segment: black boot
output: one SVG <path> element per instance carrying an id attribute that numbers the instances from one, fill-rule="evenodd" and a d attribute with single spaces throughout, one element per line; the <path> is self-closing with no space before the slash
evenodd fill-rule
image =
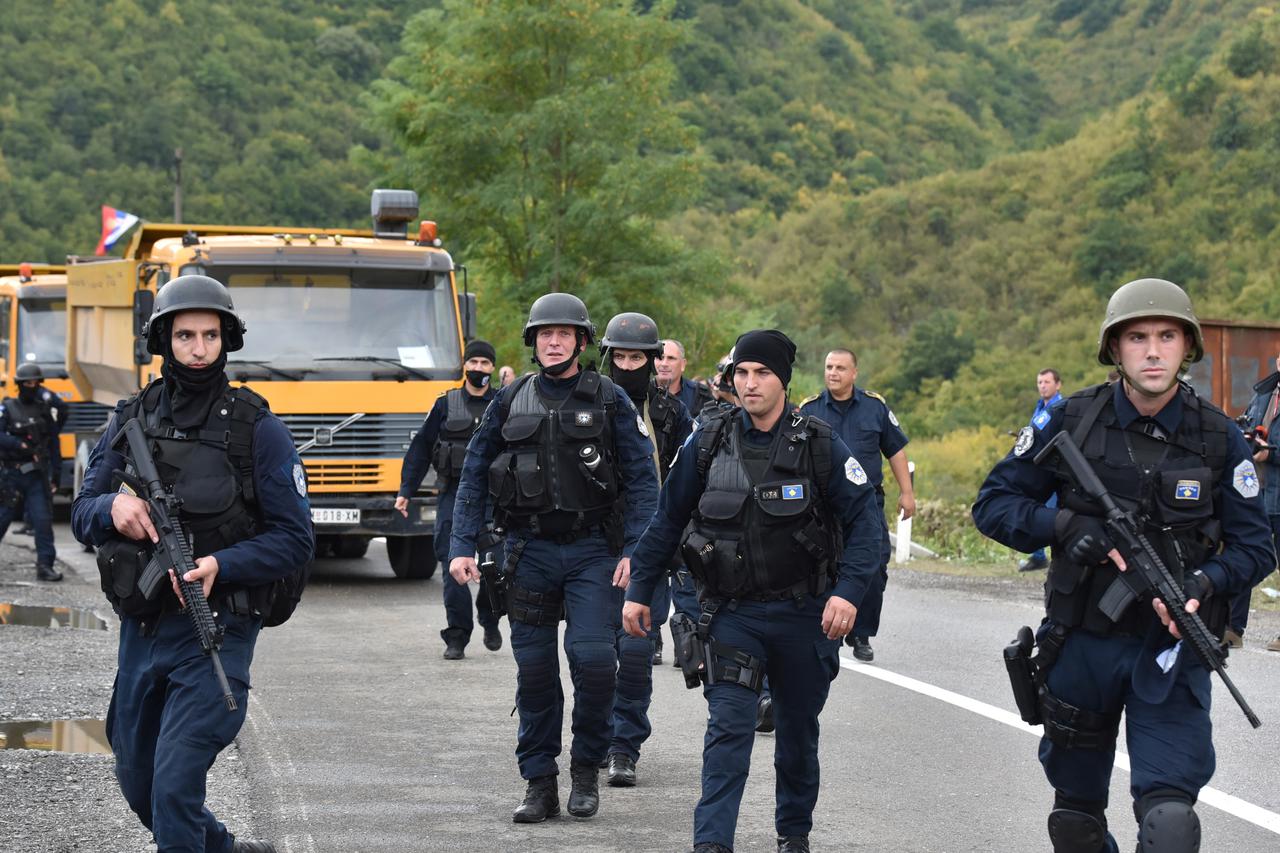
<path id="1" fill-rule="evenodd" d="M 441 636 L 447 645 L 443 654 L 444 660 L 462 660 L 465 656 L 465 648 L 468 638 L 467 634 L 462 628 L 447 628 L 441 631 Z"/>
<path id="2" fill-rule="evenodd" d="M 635 762 L 627 755 L 620 753 L 611 753 L 608 758 L 608 784 L 613 787 L 632 787 L 636 785 L 636 775 Z"/>
<path id="3" fill-rule="evenodd" d="M 571 788 L 568 804 L 569 815 L 581 818 L 591 817 L 597 812 L 599 804 L 598 781 L 598 767 L 592 763 L 578 763 L 575 759 L 570 766 Z"/>
<path id="4" fill-rule="evenodd" d="M 243 840 L 235 839 L 233 842 L 232 853 L 276 853 L 276 848 L 270 842 L 258 840 Z"/>
<path id="5" fill-rule="evenodd" d="M 652 666 L 661 666 L 663 663 L 663 642 L 661 636 L 658 636 L 652 658 Z"/>
<path id="6" fill-rule="evenodd" d="M 501 649 L 503 644 L 503 638 L 499 628 L 497 625 L 484 628 L 483 644 L 489 651 L 497 651 Z"/>
<path id="7" fill-rule="evenodd" d="M 526 792 L 523 802 L 513 813 L 513 823 L 535 823 L 544 821 L 547 817 L 557 817 L 560 813 L 557 785 L 557 778 L 554 774 L 528 780 Z"/>
<path id="8" fill-rule="evenodd" d="M 807 835 L 805 836 L 794 836 L 778 837 L 777 842 L 777 849 L 778 853 L 810 853 L 810 848 Z"/>
<path id="9" fill-rule="evenodd" d="M 771 696 L 767 695 L 761 695 L 758 700 L 756 724 L 755 731 L 763 733 L 769 733 L 774 731 L 775 727 Z"/>
<path id="10" fill-rule="evenodd" d="M 52 564 L 38 563 L 36 567 L 36 571 L 37 579 L 41 581 L 54 582 L 62 580 L 63 575 L 53 568 Z"/>
<path id="11" fill-rule="evenodd" d="M 733 853 L 732 849 L 716 843 L 699 843 L 694 846 L 692 853 Z"/>

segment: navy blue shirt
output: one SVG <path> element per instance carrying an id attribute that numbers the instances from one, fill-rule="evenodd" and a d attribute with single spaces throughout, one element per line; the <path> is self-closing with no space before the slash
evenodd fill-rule
<path id="1" fill-rule="evenodd" d="M 398 496 L 409 498 L 417 492 L 433 460 L 439 432 L 447 414 L 448 406 L 448 391 L 439 396 L 423 423 L 413 438 L 402 463 L 402 476 Z M 468 393 L 468 409 L 477 400 L 483 400 L 486 405 L 496 396 L 497 392 L 490 383 L 482 396 L 473 396 Z M 456 490 L 456 482 L 447 482 L 442 485 L 445 492 Z"/>
<path id="2" fill-rule="evenodd" d="M 859 605 L 871 579 L 878 571 L 882 521 L 867 474 L 838 435 L 832 434 L 832 471 L 824 495 L 831 503 L 832 514 L 840 523 L 844 536 L 844 549 L 838 563 L 838 576 L 832 594 Z M 697 471 L 696 454 L 690 445 L 696 443 L 700 425 L 685 443 L 672 466 L 659 496 L 657 511 L 632 555 L 631 577 L 626 596 L 628 601 L 650 605 L 656 588 L 679 545 L 705 486 Z M 779 432 L 782 416 L 767 433 L 756 429 L 746 411 L 741 409 L 732 421 L 747 443 L 758 446 L 769 446 Z"/>
<path id="3" fill-rule="evenodd" d="M 253 473 L 262 533 L 213 553 L 219 564 L 218 581 L 248 586 L 264 585 L 290 574 L 313 557 L 313 531 L 302 466 L 290 434 L 281 420 L 264 407 L 254 425 L 252 444 Z M 71 527 L 75 536 L 81 543 L 100 546 L 116 535 L 111 518 L 111 506 L 118 493 L 110 491 L 113 472 L 125 468 L 125 457 L 110 446 L 122 424 L 121 414 L 125 401 L 120 402 L 90 456 L 83 486 L 72 507 Z M 210 555 L 196 554 L 196 558 Z"/>
<path id="4" fill-rule="evenodd" d="M 883 468 L 880 456 L 888 459 L 908 445 L 908 439 L 901 429 L 896 418 L 882 397 L 855 387 L 849 401 L 835 401 L 828 389 L 802 403 L 800 410 L 803 414 L 818 417 L 832 427 L 865 470 L 873 487 L 880 488 L 883 482 Z"/>
<path id="5" fill-rule="evenodd" d="M 469 444 L 456 497 L 449 559 L 476 555 L 476 538 L 485 519 L 490 517 L 488 481 L 489 466 L 506 445 L 500 431 L 504 422 L 501 401 L 517 387 L 515 383 L 499 390 Z M 653 461 L 654 445 L 639 429 L 642 422 L 634 406 L 621 389 L 615 387 L 615 410 L 612 430 L 621 487 L 625 502 L 623 556 L 629 556 L 654 511 L 657 489 L 656 471 Z M 551 378 L 540 372 L 529 381 L 539 382 L 538 391 L 548 399 L 565 400 L 579 381 L 580 372 L 568 378 Z M 601 382 L 611 381 L 601 376 Z"/>
<path id="6" fill-rule="evenodd" d="M 1043 429 L 1025 428 L 1013 450 L 991 471 L 980 490 L 972 511 L 976 526 L 984 535 L 1025 554 L 1054 543 L 1054 522 L 1057 510 L 1043 504 L 1062 485 L 1051 469 L 1034 464 L 1034 457 L 1064 427 L 1065 405 L 1056 405 L 1049 409 L 1049 420 Z M 1275 566 L 1275 556 L 1251 458 L 1240 431 L 1229 429 L 1226 463 L 1216 488 L 1215 501 L 1222 526 L 1222 550 L 1200 566 L 1218 593 L 1233 594 L 1261 581 Z M 1152 418 L 1167 434 L 1175 433 L 1183 417 L 1183 405 L 1180 393 Z M 1123 391 L 1119 381 L 1114 386 L 1114 406 L 1118 427 L 1125 428 L 1140 416 Z"/>
<path id="7" fill-rule="evenodd" d="M 1280 372 L 1272 374 L 1254 386 L 1255 397 L 1246 411 L 1249 427 L 1264 426 L 1268 429 L 1267 443 L 1270 449 L 1269 456 L 1260 466 L 1264 487 L 1264 508 L 1268 515 L 1280 515 L 1280 460 L 1277 453 L 1277 446 L 1280 442 L 1280 412 L 1266 423 L 1273 397 L 1280 382 Z"/>
<path id="8" fill-rule="evenodd" d="M 700 410 L 701 406 L 700 400 L 704 401 L 710 399 L 710 392 L 698 383 L 682 377 L 678 394 L 674 395 L 678 397 L 688 412 L 692 413 Z"/>

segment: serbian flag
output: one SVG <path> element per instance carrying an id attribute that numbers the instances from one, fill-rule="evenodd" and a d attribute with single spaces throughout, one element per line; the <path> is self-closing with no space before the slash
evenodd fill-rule
<path id="1" fill-rule="evenodd" d="M 108 206 L 102 205 L 102 228 L 100 240 L 95 250 L 95 255 L 105 255 L 128 230 L 140 221 L 138 216 Z"/>

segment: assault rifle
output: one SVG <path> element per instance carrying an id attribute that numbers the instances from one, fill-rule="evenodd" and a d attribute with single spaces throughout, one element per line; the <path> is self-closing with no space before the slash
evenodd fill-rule
<path id="1" fill-rule="evenodd" d="M 1069 432 L 1061 431 L 1035 457 L 1036 464 L 1043 465 L 1056 454 L 1063 460 L 1078 486 L 1104 509 L 1106 528 L 1127 567 L 1108 588 L 1098 606 L 1112 621 L 1116 621 L 1134 600 L 1160 598 L 1184 641 L 1206 667 L 1216 672 L 1253 727 L 1260 728 L 1261 722 L 1225 671 L 1226 657 L 1221 644 L 1208 628 L 1198 613 L 1186 613 L 1187 598 L 1181 586 L 1164 564 L 1131 515 L 1123 511 L 1108 492 L 1073 440 Z"/>
<path id="2" fill-rule="evenodd" d="M 189 541 L 178 520 L 181 501 L 164 488 L 143 429 L 137 418 L 131 418 L 114 438 L 113 447 L 123 440 L 127 441 L 133 467 L 147 494 L 137 496 L 146 501 L 151 521 L 159 536 L 159 542 L 155 543 L 152 557 L 138 581 L 138 588 L 148 600 L 152 600 L 166 580 L 170 570 L 174 572 L 197 638 L 204 653 L 210 657 L 228 711 L 235 711 L 237 706 L 218 654 L 223 638 L 223 627 L 216 622 L 203 592 L 202 582 L 184 580 L 185 574 L 196 568 Z"/>

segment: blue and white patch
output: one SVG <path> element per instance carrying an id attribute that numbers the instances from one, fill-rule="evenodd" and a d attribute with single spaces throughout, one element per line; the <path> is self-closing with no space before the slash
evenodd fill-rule
<path id="1" fill-rule="evenodd" d="M 295 488 L 300 497 L 307 497 L 307 485 L 304 470 L 301 464 L 293 464 L 292 474 Z"/>
<path id="2" fill-rule="evenodd" d="M 888 409 L 888 419 L 891 424 L 896 427 L 900 427 L 900 423 L 891 409 Z"/>
<path id="3" fill-rule="evenodd" d="M 1018 457 L 1022 457 L 1030 450 L 1034 443 L 1034 432 L 1032 427 L 1028 425 L 1022 428 L 1019 433 L 1013 449 L 1014 456 Z"/>
<path id="4" fill-rule="evenodd" d="M 865 485 L 868 481 L 867 474 L 856 458 L 850 456 L 846 461 L 844 465 L 844 472 L 847 480 L 856 485 Z"/>
<path id="5" fill-rule="evenodd" d="M 1043 429 L 1049 421 L 1050 415 L 1048 408 L 1042 410 L 1033 417 L 1031 423 L 1038 429 Z"/>
<path id="6" fill-rule="evenodd" d="M 638 414 L 636 420 L 639 432 L 645 437 L 649 437 L 649 432 L 644 422 L 643 418 Z"/>
<path id="7" fill-rule="evenodd" d="M 1258 475 L 1251 460 L 1246 459 L 1240 462 L 1233 471 L 1232 483 L 1237 492 L 1246 498 L 1253 498 L 1259 494 L 1260 486 Z"/>
<path id="8" fill-rule="evenodd" d="M 1178 480 L 1175 487 L 1175 500 L 1198 500 L 1200 495 L 1201 483 L 1196 480 Z"/>
<path id="9" fill-rule="evenodd" d="M 796 484 L 792 485 L 782 485 L 782 500 L 802 500 L 804 497 L 804 488 L 803 484 Z"/>

